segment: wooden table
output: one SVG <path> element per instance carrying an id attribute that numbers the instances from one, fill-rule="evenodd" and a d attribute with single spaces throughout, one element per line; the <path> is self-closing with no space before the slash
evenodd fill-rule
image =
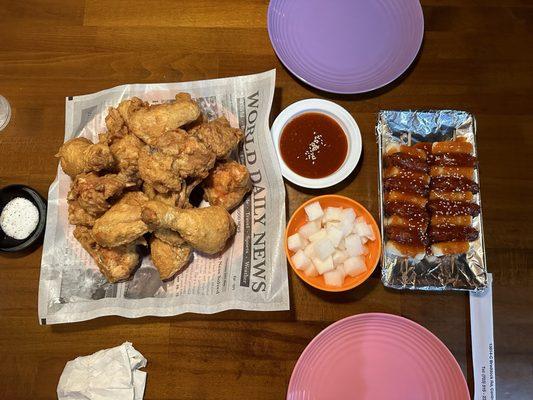
<path id="1" fill-rule="evenodd" d="M 277 68 L 277 83 L 272 118 L 293 101 L 318 96 L 338 102 L 352 113 L 362 130 L 365 154 L 358 173 L 332 191 L 358 199 L 377 217 L 377 154 L 374 127 L 379 109 L 455 108 L 476 114 L 488 264 L 494 276 L 494 308 L 498 399 L 524 399 L 533 396 L 533 258 L 531 167 L 533 111 L 533 4 L 528 0 L 423 0 L 426 27 L 423 48 L 413 67 L 400 80 L 377 92 L 351 96 L 332 95 L 312 89 L 292 77 L 274 55 L 266 29 L 267 1 L 231 0 L 227 1 L 181 0 L 2 1 L 0 9 L 0 93 L 10 100 L 13 112 L 9 127 L 0 133 L 0 186 L 20 182 L 36 188 L 45 196 L 58 168 L 54 154 L 63 140 L 65 96 L 90 93 L 124 83 L 175 82 L 248 74 Z M 344 317 L 362 312 L 386 312 L 405 316 L 427 327 L 449 347 L 460 363 L 472 389 L 472 373 L 468 295 L 463 293 L 426 293 L 385 290 L 377 273 L 361 289 L 331 296 L 311 289 L 290 272 L 291 311 L 274 313 L 228 312 L 210 316 L 198 315 L 131 320 L 112 317 L 68 325 L 38 326 L 37 298 L 41 249 L 27 255 L 0 255 L 0 399 L 54 399 L 57 381 L 67 360 L 130 340 L 149 360 L 146 399 L 283 399 L 294 364 L 309 341 L 327 325 Z M 318 191 L 301 191 L 287 184 L 289 212 Z"/>

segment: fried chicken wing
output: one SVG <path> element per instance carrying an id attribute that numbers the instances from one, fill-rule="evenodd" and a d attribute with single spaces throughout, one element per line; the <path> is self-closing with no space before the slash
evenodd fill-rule
<path id="1" fill-rule="evenodd" d="M 235 161 L 218 162 L 214 169 L 210 171 L 208 178 L 202 183 L 204 190 L 204 198 L 212 205 L 222 206 L 228 210 L 232 209 L 239 205 L 246 194 L 251 190 L 252 186 L 249 172 L 246 166 L 240 164 Z"/>
<path id="2" fill-rule="evenodd" d="M 141 140 L 131 134 L 127 134 L 122 137 L 115 140 L 113 142 L 109 147 L 118 167 L 119 171 L 125 176 L 129 177 L 132 182 L 136 182 L 139 178 L 138 167 L 139 152 L 144 146 Z"/>
<path id="3" fill-rule="evenodd" d="M 179 192 L 182 188 L 182 180 L 177 172 L 175 172 L 172 167 L 174 160 L 171 156 L 164 154 L 158 150 L 149 146 L 145 146 L 140 150 L 138 162 L 139 173 L 144 182 L 149 184 L 158 192 L 162 193 L 175 192 Z"/>
<path id="4" fill-rule="evenodd" d="M 67 201 L 76 201 L 80 207 L 86 211 L 90 215 L 96 217 L 100 216 L 111 207 L 109 200 L 120 195 L 124 189 L 128 186 L 128 182 L 121 175 L 111 174 L 99 176 L 94 173 L 79 174 L 72 184 L 67 197 Z"/>
<path id="5" fill-rule="evenodd" d="M 113 283 L 128 279 L 133 271 L 141 263 L 141 258 L 137 250 L 137 243 L 131 243 L 111 249 L 100 246 L 94 239 L 89 228 L 82 226 L 77 226 L 74 231 L 73 235 L 87 252 L 91 255 L 100 270 L 109 282 Z"/>
<path id="6" fill-rule="evenodd" d="M 164 132 L 155 142 L 154 146 L 162 153 L 173 158 L 172 170 L 183 178 L 191 177 L 205 178 L 208 174 L 210 169 L 214 166 L 216 157 L 214 153 L 202 142 L 195 137 L 190 135 L 185 130 L 177 129 L 179 130 Z"/>
<path id="7" fill-rule="evenodd" d="M 145 223 L 156 228 L 168 228 L 179 233 L 187 243 L 188 243 L 195 249 L 208 254 L 214 254 L 219 252 L 224 249 L 229 238 L 235 233 L 236 227 L 231 215 L 223 207 L 213 206 L 202 208 L 180 209 L 166 205 L 157 201 L 149 201 L 143 207 L 142 214 L 142 218 Z"/>
<path id="8" fill-rule="evenodd" d="M 190 130 L 189 133 L 196 137 L 215 153 L 218 159 L 224 159 L 229 156 L 233 149 L 235 149 L 244 136 L 243 132 L 239 129 L 231 127 L 229 122 L 225 117 L 222 117 L 207 123 L 202 124 Z"/>
<path id="9" fill-rule="evenodd" d="M 96 217 L 90 214 L 82 208 L 77 200 L 68 201 L 68 215 L 69 223 L 73 225 L 80 225 L 89 227 L 93 226 L 96 220 Z"/>
<path id="10" fill-rule="evenodd" d="M 94 144 L 88 139 L 79 137 L 69 140 L 62 145 L 56 157 L 60 157 L 60 163 L 63 171 L 73 179 L 81 173 L 94 172 L 111 169 L 114 165 L 114 159 L 108 146 L 102 143 Z"/>
<path id="11" fill-rule="evenodd" d="M 197 104 L 191 99 L 190 95 L 183 93 L 176 94 L 175 100 L 165 104 L 149 105 L 136 103 L 124 104 L 121 108 L 119 105 L 119 111 L 123 117 L 130 131 L 146 143 L 154 146 L 156 139 L 166 132 L 177 129 L 184 125 L 194 121 L 200 116 L 200 110 Z"/>
<path id="12" fill-rule="evenodd" d="M 96 220 L 92 229 L 92 235 L 98 244 L 102 246 L 112 248 L 132 242 L 140 237 L 149 231 L 148 226 L 141 220 L 141 207 L 149 199 L 141 192 L 128 192 L 102 216 Z"/>
<path id="13" fill-rule="evenodd" d="M 166 280 L 172 277 L 185 266 L 189 263 L 192 253 L 192 248 L 182 240 L 182 244 L 172 245 L 156 237 L 153 237 L 150 242 L 150 250 L 152 262 L 159 272 L 161 280 Z"/>

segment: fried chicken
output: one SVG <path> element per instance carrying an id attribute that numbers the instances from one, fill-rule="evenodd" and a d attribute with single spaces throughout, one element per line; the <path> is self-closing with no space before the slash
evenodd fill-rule
<path id="1" fill-rule="evenodd" d="M 118 110 L 114 108 L 110 107 L 108 111 L 108 114 L 105 119 L 105 122 L 107 130 L 107 137 L 109 144 L 116 138 L 121 138 L 128 134 L 128 129 L 123 118 Z"/>
<path id="2" fill-rule="evenodd" d="M 191 208 L 193 207 L 190 202 L 189 199 L 190 196 L 195 187 L 199 185 L 202 181 L 202 179 L 196 179 L 194 180 L 185 180 L 184 185 L 178 195 L 178 198 L 176 203 L 176 207 L 181 208 Z"/>
<path id="3" fill-rule="evenodd" d="M 108 146 L 100 143 L 94 145 L 90 140 L 80 137 L 69 140 L 62 145 L 56 157 L 60 157 L 60 163 L 63 171 L 73 179 L 81 173 L 96 172 L 112 168 L 114 164 L 114 159 Z"/>
<path id="4" fill-rule="evenodd" d="M 100 270 L 109 282 L 113 283 L 124 280 L 129 278 L 134 269 L 140 264 L 141 258 L 137 250 L 137 243 L 129 243 L 125 245 L 117 247 L 111 249 L 100 246 L 94 239 L 89 228 L 82 226 L 77 226 L 74 231 L 73 235 L 87 252 L 91 255 Z"/>
<path id="5" fill-rule="evenodd" d="M 157 200 L 171 206 L 176 206 L 181 192 L 175 192 L 169 191 L 166 193 L 161 193 L 155 190 L 155 188 L 150 184 L 144 181 L 143 188 L 143 193 L 151 200 Z"/>
<path id="6" fill-rule="evenodd" d="M 92 235 L 98 244 L 102 246 L 112 248 L 132 242 L 140 237 L 149 231 L 148 226 L 141 220 L 141 207 L 149 199 L 141 192 L 128 192 L 102 216 L 96 220 L 92 229 Z"/>
<path id="7" fill-rule="evenodd" d="M 156 237 L 153 237 L 150 242 L 150 251 L 152 262 L 159 272 L 161 280 L 166 280 L 172 277 L 185 266 L 189 263 L 192 253 L 192 248 L 182 240 L 182 244 L 172 245 Z"/>
<path id="8" fill-rule="evenodd" d="M 121 175 L 111 174 L 99 176 L 94 173 L 89 173 L 85 174 L 80 174 L 75 178 L 67 197 L 67 201 L 76 201 L 78 205 L 90 215 L 95 217 L 99 217 L 111 207 L 109 200 L 120 195 L 124 189 L 128 186 L 128 182 Z"/>
<path id="9" fill-rule="evenodd" d="M 204 198 L 213 206 L 221 206 L 229 210 L 231 210 L 240 204 L 245 195 L 251 190 L 252 186 L 249 172 L 246 166 L 240 164 L 235 161 L 218 162 L 214 169 L 210 171 L 208 178 L 202 183 L 204 190 Z"/>
<path id="10" fill-rule="evenodd" d="M 150 145 L 154 145 L 157 138 L 161 136 L 164 132 L 175 130 L 186 124 L 195 121 L 200 115 L 200 110 L 197 104 L 191 99 L 190 95 L 184 93 L 180 93 L 175 96 L 175 100 L 168 103 L 153 105 L 140 104 L 138 98 L 133 102 L 119 105 L 118 109 L 130 131 L 146 143 Z"/>
<path id="11" fill-rule="evenodd" d="M 173 157 L 172 170 L 183 178 L 191 177 L 196 178 L 205 178 L 208 174 L 210 169 L 214 166 L 216 157 L 214 153 L 195 137 L 190 135 L 185 130 L 177 129 L 179 130 L 164 132 L 155 142 L 154 146 L 160 153 Z"/>
<path id="12" fill-rule="evenodd" d="M 167 228 L 177 232 L 195 249 L 208 254 L 214 254 L 223 250 L 229 238 L 235 233 L 236 227 L 231 215 L 223 207 L 213 206 L 202 208 L 180 209 L 172 207 L 157 201 L 149 201 L 143 206 L 142 213 L 142 218 L 145 223 L 152 227 L 159 228 Z"/>
<path id="13" fill-rule="evenodd" d="M 93 226 L 96 220 L 96 217 L 92 215 L 87 212 L 82 208 L 77 200 L 72 200 L 67 202 L 68 204 L 68 219 L 70 224 L 75 225 L 80 225 L 89 227 Z"/>
<path id="14" fill-rule="evenodd" d="M 144 182 L 152 186 L 159 193 L 178 192 L 182 189 L 182 180 L 179 175 L 173 170 L 172 165 L 174 160 L 171 156 L 164 154 L 158 150 L 149 146 L 145 146 L 140 150 L 138 162 L 139 173 Z"/>
<path id="15" fill-rule="evenodd" d="M 237 206 L 251 189 L 250 175 L 245 166 L 227 160 L 243 138 L 243 132 L 232 127 L 224 116 L 208 123 L 189 94 L 179 92 L 174 100 L 164 104 L 151 105 L 135 97 L 123 101 L 116 107 L 109 108 L 105 119 L 106 131 L 101 133 L 97 145 L 81 137 L 67 142 L 60 148 L 61 167 L 73 180 L 67 197 L 69 223 L 76 225 L 74 236 L 89 253 L 109 282 L 117 282 L 128 278 L 141 261 L 137 245 L 145 244 L 144 235 L 150 233 L 151 258 L 162 280 L 170 279 L 190 262 L 193 249 L 212 255 L 223 250 L 237 229 L 228 211 Z M 212 206 L 205 208 L 194 208 L 189 199 L 194 188 L 203 185 L 204 197 Z"/>
<path id="16" fill-rule="evenodd" d="M 138 166 L 139 153 L 143 146 L 144 146 L 141 140 L 134 135 L 130 134 L 127 134 L 113 141 L 109 148 L 116 162 L 118 168 L 121 173 L 129 178 L 132 182 L 136 182 L 139 179 Z"/>
<path id="17" fill-rule="evenodd" d="M 207 123 L 202 124 L 190 130 L 189 133 L 196 137 L 206 145 L 209 149 L 215 153 L 218 159 L 226 159 L 237 146 L 244 136 L 243 132 L 239 129 L 233 128 L 230 125 L 228 120 L 224 117 L 219 118 Z"/>

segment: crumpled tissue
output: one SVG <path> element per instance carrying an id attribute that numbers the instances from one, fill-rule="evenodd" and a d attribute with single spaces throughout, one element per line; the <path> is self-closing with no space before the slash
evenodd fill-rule
<path id="1" fill-rule="evenodd" d="M 106 400 L 110 399 L 117 400 L 143 400 L 146 381 L 146 373 L 138 369 L 146 366 L 147 360 L 134 348 L 130 342 L 126 342 L 116 347 L 99 351 L 91 355 L 79 357 L 67 363 L 60 378 L 57 390 L 58 400 Z"/>

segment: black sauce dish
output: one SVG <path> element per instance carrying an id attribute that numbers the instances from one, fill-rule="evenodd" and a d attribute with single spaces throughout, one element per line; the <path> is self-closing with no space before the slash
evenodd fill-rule
<path id="1" fill-rule="evenodd" d="M 25 239 L 21 240 L 15 239 L 6 235 L 0 227 L 0 252 L 8 252 L 12 253 L 26 250 L 35 245 L 42 239 L 46 222 L 46 213 L 47 209 L 46 202 L 42 196 L 36 190 L 24 185 L 16 184 L 14 185 L 10 185 L 0 189 L 0 214 L 7 203 L 8 203 L 15 198 L 20 197 L 24 198 L 32 202 L 37 208 L 39 212 L 39 220 L 37 226 L 31 234 Z"/>

